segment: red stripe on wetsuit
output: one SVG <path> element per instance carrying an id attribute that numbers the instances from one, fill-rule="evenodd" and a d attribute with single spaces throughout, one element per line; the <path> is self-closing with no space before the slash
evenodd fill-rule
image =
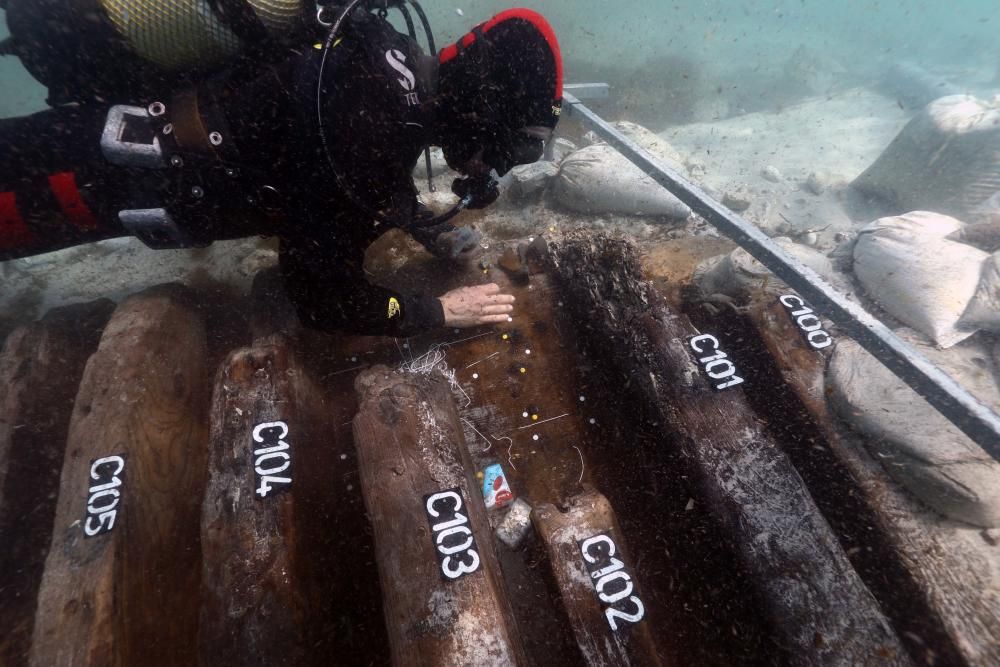
<path id="1" fill-rule="evenodd" d="M 0 192 L 0 251 L 7 250 L 27 245 L 33 240 L 34 236 L 21 215 L 17 205 L 17 198 L 15 192 Z"/>
<path id="2" fill-rule="evenodd" d="M 98 225 L 97 219 L 84 201 L 77 185 L 75 174 L 71 172 L 62 172 L 49 176 L 49 182 L 52 193 L 57 201 L 64 216 L 76 227 L 83 232 L 97 229 Z"/>
<path id="3" fill-rule="evenodd" d="M 561 100 L 563 96 L 563 66 L 559 44 L 553 29 L 546 19 L 540 13 L 527 9 L 512 9 L 500 13 L 480 26 L 484 35 L 500 24 L 508 20 L 519 19 L 529 22 L 540 32 L 548 44 L 555 58 L 556 70 L 556 85 L 553 100 Z M 459 49 L 457 44 L 453 44 L 441 50 L 439 57 L 439 63 L 446 63 L 458 56 Z M 462 37 L 459 41 L 464 49 L 472 45 L 476 39 L 475 30 Z"/>

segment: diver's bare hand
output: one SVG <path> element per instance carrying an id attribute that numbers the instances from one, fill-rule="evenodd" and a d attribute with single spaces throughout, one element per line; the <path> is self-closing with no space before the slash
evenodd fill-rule
<path id="1" fill-rule="evenodd" d="M 465 328 L 486 324 L 506 322 L 513 309 L 514 295 L 501 294 L 499 286 L 493 282 L 489 284 L 459 288 L 449 292 L 438 298 L 443 305 L 446 326 Z"/>

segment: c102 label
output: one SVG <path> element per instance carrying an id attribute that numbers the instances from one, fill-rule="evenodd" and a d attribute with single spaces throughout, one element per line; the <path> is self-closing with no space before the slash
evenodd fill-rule
<path id="1" fill-rule="evenodd" d="M 83 524 L 85 537 L 94 537 L 111 531 L 114 526 L 121 497 L 125 466 L 125 455 L 115 455 L 96 459 L 91 462 L 89 479 L 90 483 L 85 519 Z"/>
<path id="2" fill-rule="evenodd" d="M 264 446 L 253 449 L 253 464 L 257 488 L 255 493 L 262 499 L 289 489 L 292 481 L 290 474 L 291 459 L 288 442 L 289 426 L 283 421 L 261 423 L 253 429 L 252 438 L 255 444 Z"/>
<path id="3" fill-rule="evenodd" d="M 737 375 L 737 368 L 725 352 L 720 349 L 721 345 L 717 338 L 711 335 L 705 334 L 689 338 L 689 345 L 696 354 L 696 358 L 703 371 L 710 380 L 714 390 L 721 391 L 742 384 L 745 380 Z"/>
<path id="4" fill-rule="evenodd" d="M 779 301 L 789 312 L 791 316 L 811 347 L 817 350 L 821 350 L 830 347 L 834 342 L 832 336 L 822 328 L 822 322 L 809 305 L 797 295 L 791 294 L 781 296 Z"/>
<path id="5" fill-rule="evenodd" d="M 431 535 L 441 571 L 446 580 L 453 581 L 479 570 L 481 562 L 476 543 L 467 517 L 459 511 L 465 507 L 460 489 L 456 488 L 425 496 L 425 508 L 431 531 Z"/>
<path id="6" fill-rule="evenodd" d="M 617 632 L 631 624 L 638 624 L 644 617 L 645 611 L 643 603 L 635 593 L 633 579 L 626 569 L 623 561 L 616 557 L 618 550 L 613 538 L 608 534 L 598 534 L 579 543 L 584 562 L 599 600 L 605 607 L 605 615 L 612 632 Z"/>

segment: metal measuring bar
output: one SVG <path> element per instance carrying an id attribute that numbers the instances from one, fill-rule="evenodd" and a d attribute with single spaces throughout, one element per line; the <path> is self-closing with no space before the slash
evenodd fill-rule
<path id="1" fill-rule="evenodd" d="M 1000 462 L 1000 417 L 978 401 L 966 390 L 859 305 L 852 302 L 824 281 L 820 276 L 777 245 L 759 229 L 713 199 L 701 189 L 616 129 L 586 106 L 570 92 L 564 92 L 564 101 L 570 113 L 576 115 L 594 131 L 640 169 L 743 248 L 831 320 L 841 327 L 862 346 L 993 457 Z"/>

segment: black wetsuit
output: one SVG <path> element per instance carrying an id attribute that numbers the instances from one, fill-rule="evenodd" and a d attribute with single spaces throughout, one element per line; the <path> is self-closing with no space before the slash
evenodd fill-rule
<path id="1" fill-rule="evenodd" d="M 327 54 L 322 105 L 330 158 L 338 166 L 336 177 L 323 150 L 317 123 L 316 92 L 322 49 L 309 47 L 262 73 L 254 83 L 228 91 L 224 85 L 203 85 L 198 92 L 201 105 L 224 117 L 227 146 L 235 145 L 239 187 L 207 179 L 197 215 L 173 216 L 194 238 L 204 241 L 258 234 L 279 236 L 281 269 L 288 293 L 305 324 L 318 329 L 344 329 L 373 334 L 408 335 L 444 323 L 441 304 L 433 295 L 399 293 L 368 283 L 363 270 L 364 250 L 396 220 L 427 247 L 451 225 L 424 228 L 408 226 L 420 214 L 411 174 L 423 148 L 431 142 L 429 104 L 436 68 L 416 43 L 373 14 L 358 12 L 345 28 L 342 41 Z M 61 107 L 25 118 L 0 120 L 0 261 L 126 233 L 117 222 L 118 210 L 172 204 L 163 198 L 178 197 L 174 181 L 161 171 L 130 169 L 109 165 L 100 152 L 99 138 L 107 109 Z M 271 214 L 262 217 L 260 197 L 245 195 L 266 191 Z M 384 222 L 373 221 L 371 211 L 377 211 Z"/>

